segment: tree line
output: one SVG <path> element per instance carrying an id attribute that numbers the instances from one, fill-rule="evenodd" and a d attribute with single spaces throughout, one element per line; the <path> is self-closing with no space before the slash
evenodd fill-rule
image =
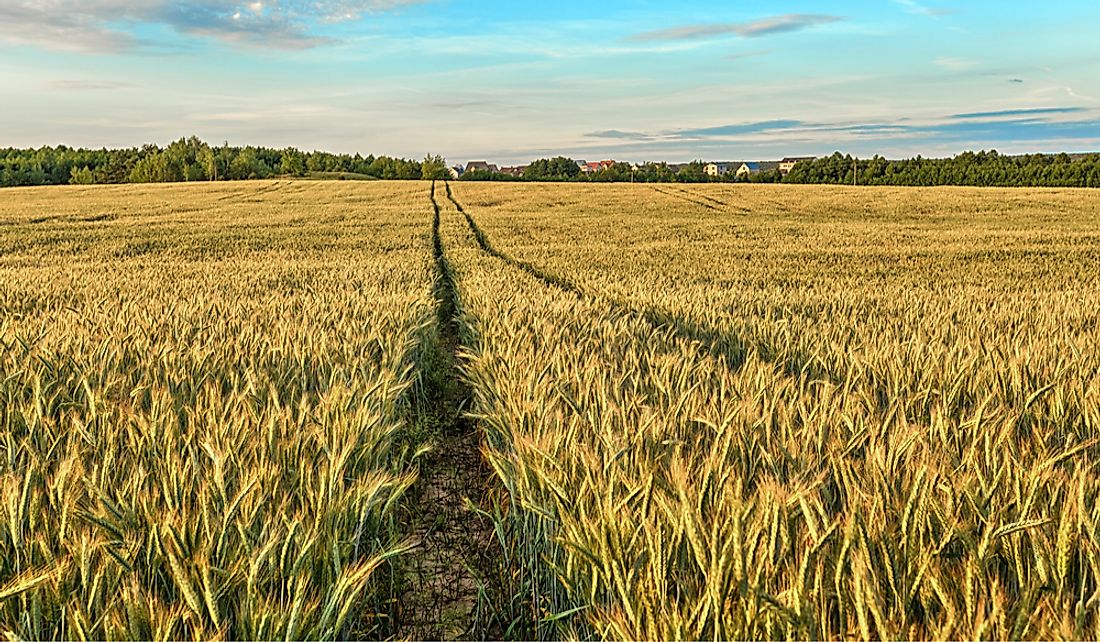
<path id="1" fill-rule="evenodd" d="M 919 157 L 903 160 L 888 160 L 879 156 L 868 159 L 858 159 L 838 153 L 812 161 L 799 163 L 781 181 L 791 183 L 933 186 L 958 185 L 968 186 L 1089 187 L 1100 187 L 1100 154 L 1075 155 L 1059 154 L 1002 155 L 994 151 L 968 152 L 947 159 L 927 159 Z"/>
<path id="2" fill-rule="evenodd" d="M 446 178 L 446 162 L 439 156 L 429 156 L 420 161 L 385 156 L 336 154 L 317 151 L 304 152 L 294 148 L 277 149 L 251 146 L 212 146 L 194 137 L 178 140 L 163 148 L 153 145 L 124 149 L 79 149 L 62 146 L 33 149 L 0 149 L 0 186 L 26 186 L 72 184 L 133 183 L 259 179 L 281 176 L 331 178 L 423 179 Z"/>
<path id="3" fill-rule="evenodd" d="M 260 179 L 281 176 L 325 178 L 365 178 L 402 180 L 450 178 L 445 159 L 430 154 L 420 161 L 385 156 L 337 154 L 250 146 L 212 146 L 194 137 L 180 139 L 163 148 L 153 145 L 124 149 L 79 149 L 62 146 L 33 149 L 0 149 L 0 186 L 197 181 Z M 635 165 L 619 161 L 592 173 L 584 173 L 575 160 L 563 156 L 536 160 L 519 176 L 483 171 L 467 172 L 462 180 L 497 180 L 679 183 L 732 182 L 937 186 L 943 185 L 1000 186 L 1100 187 L 1100 154 L 1075 155 L 1059 154 L 1002 155 L 995 151 L 965 152 L 952 158 L 888 160 L 880 156 L 861 159 L 839 153 L 798 164 L 785 176 L 774 170 L 739 178 L 733 171 L 719 177 L 707 176 L 702 160 L 674 166 L 664 162 Z"/>
<path id="4" fill-rule="evenodd" d="M 478 170 L 465 173 L 461 176 L 461 180 L 496 180 L 500 181 L 517 180 L 551 182 L 706 182 L 708 178 L 705 173 L 705 162 L 697 161 L 677 167 L 664 162 L 635 165 L 624 162 L 616 162 L 596 172 L 585 174 L 576 160 L 566 157 L 560 156 L 553 158 L 541 159 L 534 161 L 524 169 L 522 176 L 515 176 Z"/>
<path id="5" fill-rule="evenodd" d="M 1075 155 L 1061 154 L 1002 155 L 994 151 L 966 152 L 951 158 L 888 160 L 878 155 L 866 160 L 839 153 L 799 163 L 786 175 L 775 170 L 739 177 L 732 171 L 718 177 L 708 176 L 705 171 L 706 163 L 698 161 L 676 166 L 665 163 L 648 163 L 641 165 L 618 163 L 589 174 L 583 173 L 575 161 L 564 157 L 537 160 L 527 167 L 521 179 L 539 181 L 627 182 L 737 182 L 917 186 L 963 185 L 967 186 L 1100 187 L 1100 154 Z M 511 177 L 487 176 L 485 171 L 462 177 L 468 180 L 518 180 Z"/>

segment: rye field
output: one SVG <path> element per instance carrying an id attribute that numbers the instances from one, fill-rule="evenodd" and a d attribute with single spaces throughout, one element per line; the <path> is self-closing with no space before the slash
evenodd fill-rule
<path id="1" fill-rule="evenodd" d="M 854 188 L 781 185 L 641 185 L 267 181 L 189 185 L 23 188 L 0 191 L 0 630 L 16 639 L 482 639 L 1098 639 L 1100 620 L 1100 192 L 1068 189 Z"/>

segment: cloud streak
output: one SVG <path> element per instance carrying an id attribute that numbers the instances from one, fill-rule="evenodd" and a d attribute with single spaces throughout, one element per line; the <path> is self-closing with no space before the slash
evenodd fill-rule
<path id="1" fill-rule="evenodd" d="M 45 89 L 55 91 L 98 91 L 115 90 L 135 88 L 137 86 L 129 82 L 109 81 L 72 80 L 56 80 L 43 85 Z"/>
<path id="2" fill-rule="evenodd" d="M 669 137 L 674 139 L 685 140 L 714 137 L 723 137 L 755 134 L 780 130 L 787 130 L 805 126 L 804 122 L 796 120 L 770 120 L 758 122 L 726 125 L 722 126 L 679 130 L 670 133 Z"/>
<path id="3" fill-rule="evenodd" d="M 750 149 L 773 148 L 779 150 L 803 148 L 825 153 L 833 149 L 867 150 L 871 153 L 878 153 L 897 145 L 910 146 L 918 142 L 923 146 L 931 144 L 975 148 L 1031 145 L 1075 141 L 1077 145 L 1100 141 L 1100 120 L 1096 113 L 1085 109 L 1067 107 L 1063 108 L 1006 110 L 995 112 L 950 115 L 925 123 L 895 122 L 833 123 L 792 120 L 773 120 L 712 127 L 673 129 L 658 133 L 611 130 L 586 134 L 585 138 L 597 141 L 617 152 L 661 153 L 668 150 L 690 149 L 725 156 L 744 155 Z M 1081 113 L 1078 119 L 1054 120 L 1039 117 Z"/>
<path id="4" fill-rule="evenodd" d="M 670 130 L 656 133 L 617 130 L 613 129 L 584 133 L 585 138 L 628 141 L 685 141 L 732 137 L 795 129 L 807 124 L 797 120 L 769 120 L 765 121 L 697 128 Z"/>
<path id="5" fill-rule="evenodd" d="M 754 38 L 799 31 L 822 25 L 830 24 L 843 20 L 840 16 L 821 14 L 785 14 L 748 22 L 703 24 L 689 25 L 640 33 L 630 37 L 631 41 L 642 42 L 700 40 L 726 36 L 737 36 L 743 38 Z"/>
<path id="6" fill-rule="evenodd" d="M 625 140 L 638 141 L 651 140 L 654 138 L 651 135 L 640 132 L 615 130 L 603 130 L 584 134 L 585 138 L 606 139 Z"/>
<path id="7" fill-rule="evenodd" d="M 753 51 L 749 51 L 731 54 L 724 57 L 728 60 L 738 60 L 762 56 L 772 53 L 772 50 L 755 50 Z"/>
<path id="8" fill-rule="evenodd" d="M 955 13 L 954 9 L 944 8 L 939 8 L 929 7 L 914 0 L 895 0 L 896 3 L 903 6 L 909 13 L 931 17 L 941 17 Z"/>
<path id="9" fill-rule="evenodd" d="M 950 118 L 959 120 L 992 119 L 1007 117 L 1028 116 L 1034 117 L 1035 116 L 1078 113 L 1085 111 L 1082 107 L 1059 107 L 1054 108 L 1012 109 L 996 111 L 965 113 L 951 115 Z"/>
<path id="10" fill-rule="evenodd" d="M 963 58 L 945 57 L 941 57 L 934 60 L 933 63 L 948 70 L 957 71 L 961 71 L 969 69 L 975 66 L 977 63 L 972 60 Z"/>
<path id="11" fill-rule="evenodd" d="M 0 40 L 10 44 L 39 46 L 54 50 L 90 53 L 119 53 L 141 47 L 151 47 L 155 44 L 140 40 L 123 28 L 136 25 L 163 25 L 183 34 L 210 37 L 226 42 L 262 48 L 299 50 L 331 43 L 330 39 L 314 34 L 316 25 L 356 20 L 369 13 L 392 10 L 426 0 L 196 0 L 188 2 L 180 0 L 56 0 L 50 2 L 16 0 L 0 4 Z"/>

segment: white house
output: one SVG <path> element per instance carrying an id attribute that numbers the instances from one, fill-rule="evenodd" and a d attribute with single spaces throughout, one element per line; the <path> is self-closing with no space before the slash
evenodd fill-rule
<path id="1" fill-rule="evenodd" d="M 764 172 L 777 170 L 780 164 L 776 162 L 744 162 L 739 168 L 736 174 L 738 178 L 746 178 L 752 175 Z"/>
<path id="2" fill-rule="evenodd" d="M 783 174 L 787 174 L 800 162 L 806 162 L 815 160 L 815 157 L 809 156 L 805 157 L 787 157 L 779 161 L 778 169 Z"/>
<path id="3" fill-rule="evenodd" d="M 724 162 L 713 162 L 706 165 L 704 169 L 705 173 L 709 176 L 716 177 L 722 176 L 733 170 L 736 166 L 736 163 Z"/>

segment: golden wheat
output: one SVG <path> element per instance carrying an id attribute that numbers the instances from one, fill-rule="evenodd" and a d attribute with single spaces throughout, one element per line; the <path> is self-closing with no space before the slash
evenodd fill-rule
<path id="1" fill-rule="evenodd" d="M 1100 633 L 1100 479 L 1096 467 L 1100 421 L 1100 278 L 1098 274 L 1100 197 L 1080 190 L 942 190 L 713 186 L 654 190 L 649 186 L 460 185 L 453 189 L 478 229 L 469 231 L 456 211 L 447 231 L 471 341 L 468 364 L 495 469 L 511 494 L 517 589 L 540 597 L 529 606 L 543 636 L 588 634 L 619 639 L 870 638 L 1096 638 Z"/>
<path id="2" fill-rule="evenodd" d="M 0 465 L 4 504 L 0 543 L 0 623 L 18 636 L 34 639 L 331 638 L 377 630 L 393 596 L 377 569 L 404 548 L 392 509 L 413 479 L 413 445 L 405 439 L 405 394 L 414 380 L 415 349 L 433 314 L 431 263 L 427 253 L 428 216 L 420 189 L 392 186 L 357 189 L 305 183 L 269 183 L 238 186 L 13 190 L 0 204 L 0 362 Z"/>
<path id="3" fill-rule="evenodd" d="M 1100 273 L 1100 196 L 1077 190 L 859 189 L 791 186 L 704 186 L 469 184 L 451 186 L 460 209 L 442 197 L 437 258 L 432 255 L 427 184 L 268 183 L 7 190 L 0 215 L 0 625 L 24 638 L 314 638 L 398 634 L 386 618 L 401 597 L 400 559 L 411 554 L 398 511 L 426 446 L 407 405 L 427 359 L 421 352 L 434 340 L 433 259 L 453 275 L 463 335 L 461 351 L 487 458 L 500 485 L 496 537 L 503 546 L 499 579 L 483 583 L 477 609 L 494 608 L 513 634 L 552 638 L 667 639 L 1100 638 Z"/>

